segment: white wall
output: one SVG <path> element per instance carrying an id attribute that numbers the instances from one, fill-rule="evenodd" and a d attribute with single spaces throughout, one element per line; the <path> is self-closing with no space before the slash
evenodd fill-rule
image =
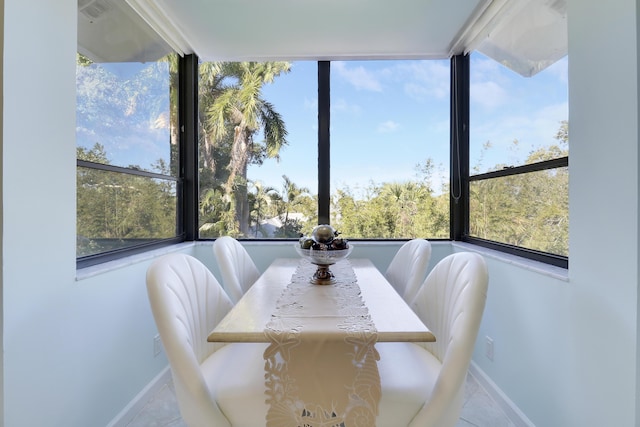
<path id="1" fill-rule="evenodd" d="M 55 392 L 62 385 L 79 386 L 86 379 L 73 369 L 79 349 L 84 345 L 78 324 L 72 322 L 84 308 L 71 303 L 76 292 L 74 280 L 74 197 L 74 85 L 73 73 L 75 26 L 74 12 L 76 5 L 74 0 L 64 0 L 60 2 L 7 0 L 5 4 L 4 73 L 3 182 L 3 273 L 5 426 L 44 425 L 64 411 L 73 417 L 76 411 L 69 411 L 72 401 L 82 397 Z"/>
<path id="2" fill-rule="evenodd" d="M 483 251 L 488 267 L 490 280 L 486 306 L 473 357 L 474 362 L 525 415 L 534 424 L 541 427 L 581 426 L 598 425 L 576 423 L 574 412 L 566 405 L 572 385 L 571 371 L 573 347 L 574 343 L 570 338 L 570 326 L 571 318 L 567 308 L 570 302 L 572 285 L 567 281 L 566 274 L 559 278 L 558 269 L 541 266 L 539 271 L 534 269 L 536 262 L 513 263 L 513 259 L 501 255 L 494 257 L 490 255 L 490 251 Z M 494 345 L 494 360 L 489 360 L 485 355 L 485 337 L 491 337 Z M 470 250 L 467 246 L 455 250 Z"/>
<path id="3" fill-rule="evenodd" d="M 75 253 L 75 171 L 76 167 L 75 112 L 76 0 L 6 0 L 5 7 L 3 127 L 2 164 L 3 272 L 4 425 L 8 427 L 47 426 L 79 427 L 104 426 L 166 365 L 166 358 L 153 358 L 153 337 L 156 332 L 147 302 L 144 275 L 148 261 L 141 261 L 128 267 L 76 282 Z"/>
<path id="4" fill-rule="evenodd" d="M 570 217 L 571 295 L 567 309 L 571 317 L 572 364 L 566 367 L 572 375 L 567 407 L 575 413 L 576 425 L 634 425 L 637 401 L 636 384 L 638 288 L 638 83 L 637 2 L 633 0 L 570 2 L 569 36 L 570 56 L 569 76 L 571 141 L 570 180 Z"/>
<path id="5" fill-rule="evenodd" d="M 2 268 L 0 267 L 0 342 L 4 342 L 4 327 L 3 297 L 2 293 L 3 285 Z M 4 57 L 4 0 L 0 0 L 0 58 Z M 3 81 L 3 60 L 0 59 L 0 99 L 4 99 Z M 0 354 L 0 384 L 4 384 L 4 355 L 2 351 Z M 0 413 L 4 413 L 4 386 L 0 390 Z M 0 106 L 0 133 L 4 133 L 3 132 L 3 102 Z M 0 240 L 2 239 L 3 233 L 2 209 L 0 209 Z M 2 200 L 3 188 L 3 175 L 0 173 L 0 200 Z M 3 264 L 3 248 L 0 244 L 0 266 Z M 0 153 L 2 150 L 3 134 L 0 134 Z M 4 427 L 4 420 L 0 416 L 0 427 Z M 0 155 L 0 172 L 3 170 L 2 165 L 3 161 Z"/>

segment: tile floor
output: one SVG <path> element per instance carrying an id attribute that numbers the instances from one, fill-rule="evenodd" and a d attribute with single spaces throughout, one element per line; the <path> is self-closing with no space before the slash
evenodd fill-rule
<path id="1" fill-rule="evenodd" d="M 468 375 L 465 393 L 465 400 L 460 419 L 455 427 L 515 427 L 514 423 L 511 421 L 471 375 Z M 126 427 L 187 427 L 181 418 L 175 397 L 175 393 L 172 381 L 160 388 L 154 397 L 150 399 L 141 412 Z"/>

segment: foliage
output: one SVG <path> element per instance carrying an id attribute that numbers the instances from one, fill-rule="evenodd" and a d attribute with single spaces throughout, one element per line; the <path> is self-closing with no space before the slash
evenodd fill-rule
<path id="1" fill-rule="evenodd" d="M 262 98 L 262 86 L 271 83 L 277 76 L 290 70 L 290 64 L 286 62 L 214 62 L 201 65 L 201 79 L 204 83 L 204 91 L 201 95 L 201 116 L 204 145 L 205 164 L 209 166 L 214 174 L 218 171 L 216 159 L 220 152 L 224 152 L 229 161 L 224 162 L 226 171 L 224 183 L 214 185 L 223 190 L 225 199 L 231 203 L 230 207 L 234 210 L 236 225 L 240 236 L 250 236 L 250 212 L 248 192 L 247 170 L 248 164 L 262 164 L 265 158 L 278 158 L 280 150 L 288 143 L 286 139 L 287 133 L 284 121 L 272 104 Z M 262 130 L 264 139 L 260 142 L 254 139 Z"/>
<path id="2" fill-rule="evenodd" d="M 83 167 L 77 167 L 77 234 L 78 256 L 83 256 L 148 240 L 174 237 L 176 233 L 176 190 L 173 182 Z M 101 144 L 97 144 L 91 149 L 77 148 L 78 159 L 107 164 L 108 160 Z"/>
<path id="3" fill-rule="evenodd" d="M 559 168 L 472 182 L 470 188 L 470 234 L 473 236 L 560 255 L 568 256 L 568 168 Z M 567 156 L 568 152 L 568 122 L 562 121 L 556 137 L 558 143 L 538 149 L 530 153 L 525 162 L 527 164 Z M 496 165 L 495 170 L 500 169 L 502 165 Z M 491 147 L 485 144 L 485 149 Z"/>

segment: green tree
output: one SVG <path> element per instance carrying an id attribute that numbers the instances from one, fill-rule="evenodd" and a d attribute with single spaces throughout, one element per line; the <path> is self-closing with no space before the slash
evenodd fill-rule
<path id="1" fill-rule="evenodd" d="M 279 213 L 282 219 L 282 225 L 281 229 L 276 231 L 276 235 L 282 237 L 296 237 L 299 235 L 302 225 L 297 219 L 291 219 L 290 214 L 297 211 L 297 208 L 302 205 L 302 197 L 309 194 L 309 189 L 305 187 L 300 187 L 293 182 L 285 175 L 283 175 L 283 191 L 281 197 Z"/>
<path id="2" fill-rule="evenodd" d="M 258 237 L 259 232 L 263 237 L 267 237 L 267 233 L 262 228 L 262 222 L 270 213 L 273 214 L 275 212 L 272 207 L 277 203 L 279 196 L 276 190 L 272 187 L 268 186 L 264 186 L 262 182 L 249 180 L 249 184 L 251 189 L 248 195 L 250 208 L 251 221 L 254 225 L 254 237 Z"/>
<path id="3" fill-rule="evenodd" d="M 201 225 L 199 229 L 201 237 L 216 237 L 224 235 L 229 235 L 234 236 L 238 234 L 234 218 L 234 214 L 230 202 L 226 201 L 222 190 L 218 188 L 207 188 L 200 197 L 199 214 Z"/>
<path id="4" fill-rule="evenodd" d="M 561 255 L 568 255 L 568 168 L 557 168 L 472 182 L 470 188 L 470 231 L 473 236 Z M 568 122 L 562 121 L 555 138 L 559 143 L 539 148 L 529 153 L 525 160 L 525 165 L 552 159 L 568 156 Z M 503 169 L 504 165 L 495 165 L 493 170 Z M 487 143 L 483 150 L 489 149 L 491 144 Z"/>
<path id="5" fill-rule="evenodd" d="M 176 189 L 173 181 L 153 179 L 116 172 L 110 172 L 92 168 L 77 167 L 77 255 L 82 256 L 126 246 L 128 241 L 153 239 L 172 237 L 176 235 Z M 77 147 L 77 159 L 104 164 L 110 164 L 102 144 L 96 144 L 90 149 Z M 154 167 L 158 173 L 168 173 L 168 166 L 160 159 Z"/>
<path id="6" fill-rule="evenodd" d="M 278 158 L 281 148 L 287 144 L 286 137 L 287 133 L 284 121 L 273 105 L 262 97 L 262 87 L 266 84 L 271 83 L 277 76 L 290 70 L 290 64 L 286 62 L 217 62 L 208 65 L 207 84 L 211 89 L 209 104 L 205 106 L 206 121 L 204 125 L 214 144 L 222 144 L 229 141 L 228 136 L 232 137 L 229 149 L 228 175 L 224 187 L 224 197 L 231 202 L 240 235 L 249 236 L 249 207 L 247 183 L 247 168 L 249 164 L 263 162 L 265 158 Z M 255 137 L 262 129 L 265 140 L 259 142 L 255 142 Z"/>

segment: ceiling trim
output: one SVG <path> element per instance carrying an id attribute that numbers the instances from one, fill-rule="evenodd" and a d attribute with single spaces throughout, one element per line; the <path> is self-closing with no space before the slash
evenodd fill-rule
<path id="1" fill-rule="evenodd" d="M 125 0 L 128 5 L 152 28 L 157 32 L 159 36 L 179 54 L 182 55 L 194 53 L 185 36 L 157 6 L 154 2 L 146 0 Z"/>

